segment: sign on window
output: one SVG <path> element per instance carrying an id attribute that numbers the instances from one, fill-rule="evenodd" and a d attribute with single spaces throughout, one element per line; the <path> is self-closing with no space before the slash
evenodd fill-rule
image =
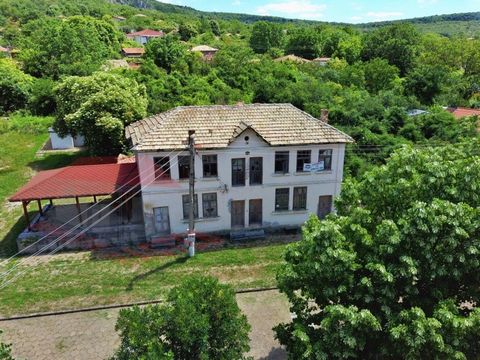
<path id="1" fill-rule="evenodd" d="M 319 172 L 324 170 L 325 168 L 325 162 L 323 161 L 319 161 L 321 162 L 313 163 L 305 163 L 303 169 L 304 172 Z"/>

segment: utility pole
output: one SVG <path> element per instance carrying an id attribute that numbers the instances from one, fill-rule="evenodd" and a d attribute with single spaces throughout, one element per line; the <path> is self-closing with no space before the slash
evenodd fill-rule
<path id="1" fill-rule="evenodd" d="M 189 224 L 187 242 L 188 240 L 188 249 L 189 257 L 193 257 L 195 254 L 195 215 L 194 211 L 195 207 L 195 191 L 194 187 L 195 183 L 195 168 L 194 170 L 195 162 L 195 130 L 188 130 L 188 141 L 190 158 L 189 165 L 189 197 L 190 201 L 189 216 Z"/>

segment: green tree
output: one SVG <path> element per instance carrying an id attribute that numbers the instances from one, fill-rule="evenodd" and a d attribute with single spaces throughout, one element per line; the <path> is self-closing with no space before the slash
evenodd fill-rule
<path id="1" fill-rule="evenodd" d="M 115 329 L 121 333 L 121 344 L 113 359 L 164 359 L 191 360 L 210 359 L 227 360 L 244 359 L 244 353 L 249 350 L 249 343 L 248 334 L 250 327 L 245 316 L 241 312 L 236 302 L 234 290 L 229 285 L 221 285 L 215 278 L 194 276 L 169 292 L 166 305 L 149 306 L 142 308 L 122 309 Z"/>
<path id="2" fill-rule="evenodd" d="M 380 28 L 370 32 L 365 36 L 362 57 L 366 60 L 370 60 L 376 58 L 385 58 L 391 65 L 395 65 L 400 71 L 403 77 L 413 66 L 419 51 L 420 37 L 412 24 L 401 23 Z"/>
<path id="3" fill-rule="evenodd" d="M 181 40 L 185 41 L 189 41 L 192 37 L 195 37 L 198 33 L 198 31 L 193 23 L 184 23 L 179 26 L 178 32 L 181 38 Z"/>
<path id="4" fill-rule="evenodd" d="M 399 70 L 394 65 L 390 65 L 385 59 L 376 58 L 372 60 L 364 63 L 363 67 L 365 79 L 365 86 L 368 91 L 372 93 L 377 93 L 382 90 L 386 90 L 394 88 L 394 81 L 398 78 Z"/>
<path id="5" fill-rule="evenodd" d="M 29 22 L 22 29 L 21 45 L 22 49 L 20 55 L 25 71 L 37 77 L 48 76 L 56 79 L 63 75 L 88 75 L 99 69 L 106 59 L 118 56 L 120 49 L 120 41 L 122 36 L 111 23 L 93 18 L 80 16 L 74 16 L 63 20 L 52 18 L 43 18 Z"/>
<path id="6" fill-rule="evenodd" d="M 281 48 L 283 45 L 284 36 L 282 28 L 277 24 L 269 22 L 264 21 L 260 21 L 253 24 L 252 32 L 249 43 L 251 48 L 257 53 L 262 54 L 268 52 L 273 48 Z"/>
<path id="7" fill-rule="evenodd" d="M 26 105 L 32 89 L 33 79 L 32 77 L 22 72 L 11 59 L 0 59 L 0 113 L 4 113 L 24 108 Z"/>
<path id="8" fill-rule="evenodd" d="M 442 64 L 438 64 L 434 65 L 424 65 L 417 67 L 409 73 L 406 78 L 405 87 L 406 91 L 414 95 L 424 104 L 430 105 L 434 102 L 434 98 L 441 93 L 444 86 L 445 86 L 448 79 L 448 70 Z"/>
<path id="9" fill-rule="evenodd" d="M 420 150 L 406 147 L 395 152 L 384 166 L 378 167 L 366 173 L 357 181 L 347 181 L 336 204 L 337 214 L 332 214 L 322 221 L 313 216 L 303 227 L 303 241 L 289 246 L 285 256 L 286 264 L 277 275 L 279 287 L 288 297 L 292 305 L 291 310 L 297 316 L 288 324 L 282 324 L 276 328 L 277 335 L 293 359 L 332 359 L 349 358 L 372 359 L 477 359 L 480 354 L 480 310 L 476 306 L 480 300 L 480 275 L 478 271 L 480 248 L 480 202 L 477 186 L 480 180 L 480 158 L 478 154 L 479 141 L 470 141 L 462 145 L 448 146 Z"/>
<path id="10" fill-rule="evenodd" d="M 210 20 L 209 23 L 210 28 L 212 32 L 215 36 L 220 36 L 221 34 L 220 26 L 219 25 L 218 21 L 214 20 Z"/>
<path id="11" fill-rule="evenodd" d="M 123 130 L 125 126 L 146 116 L 147 102 L 145 88 L 135 81 L 113 74 L 100 72 L 87 77 L 69 77 L 63 80 L 55 90 L 57 105 L 57 116 L 54 128 L 61 134 L 81 134 L 85 136 L 86 145 L 91 153 L 96 155 L 115 154 L 123 150 L 124 142 Z"/>
<path id="12" fill-rule="evenodd" d="M 170 35 L 161 38 L 153 39 L 147 43 L 146 48 L 145 56 L 153 60 L 156 65 L 170 72 L 174 66 L 184 60 L 187 55 L 187 51 L 185 47 L 174 37 Z"/>
<path id="13" fill-rule="evenodd" d="M 308 27 L 296 29 L 290 36 L 286 48 L 286 53 L 292 54 L 309 59 L 312 59 L 321 55 L 322 55 L 322 46 L 319 33 L 315 28 Z"/>
<path id="14" fill-rule="evenodd" d="M 56 107 L 56 103 L 54 91 L 56 84 L 54 81 L 48 78 L 40 78 L 34 80 L 32 87 L 31 94 L 28 101 L 28 107 L 30 111 L 34 114 L 43 116 L 52 115 L 55 111 Z"/>

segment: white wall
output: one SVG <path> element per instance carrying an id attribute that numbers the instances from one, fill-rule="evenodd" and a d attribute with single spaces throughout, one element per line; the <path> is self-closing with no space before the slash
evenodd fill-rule
<path id="1" fill-rule="evenodd" d="M 49 129 L 49 133 L 52 147 L 52 149 L 56 150 L 57 149 L 70 149 L 74 147 L 74 143 L 73 138 L 69 135 L 68 135 L 64 137 L 60 137 L 53 129 Z"/>
<path id="2" fill-rule="evenodd" d="M 196 178 L 195 191 L 198 197 L 199 218 L 196 222 L 196 232 L 206 232 L 228 230 L 231 226 L 230 204 L 231 200 L 245 200 L 245 220 L 248 227 L 248 200 L 263 198 L 263 222 L 265 227 L 292 225 L 300 225 L 308 219 L 310 213 L 317 213 L 318 197 L 322 195 L 330 195 L 335 196 L 339 194 L 343 174 L 344 144 L 332 144 L 301 146 L 292 146 L 270 147 L 250 129 L 241 134 L 227 149 L 197 151 L 195 158 L 195 168 Z M 155 234 L 153 215 L 153 207 L 169 206 L 170 225 L 172 233 L 185 233 L 188 223 L 183 217 L 182 195 L 188 194 L 188 179 L 180 180 L 177 161 L 177 153 L 161 152 L 163 153 L 138 153 L 137 158 L 142 184 L 142 193 L 147 237 Z M 332 170 L 319 173 L 295 173 L 297 150 L 311 150 L 312 162 L 317 162 L 319 149 L 333 149 Z M 148 184 L 154 179 L 153 170 L 154 157 L 160 157 L 170 155 L 171 173 L 172 181 L 156 181 L 152 184 Z M 231 187 L 231 162 L 232 158 L 246 158 L 246 186 Z M 202 193 L 217 192 L 218 219 L 202 219 Z M 250 157 L 263 157 L 263 184 L 250 186 L 248 172 Z M 218 178 L 203 178 L 202 155 L 217 154 L 218 160 Z M 275 198 L 275 188 L 290 187 L 289 211 L 281 212 L 274 212 Z M 307 211 L 292 211 L 294 186 L 307 186 Z M 284 175 L 274 174 L 275 151 L 289 151 L 289 173 Z M 249 136 L 250 140 L 246 143 L 245 136 Z M 186 151 L 179 155 L 189 155 Z"/>

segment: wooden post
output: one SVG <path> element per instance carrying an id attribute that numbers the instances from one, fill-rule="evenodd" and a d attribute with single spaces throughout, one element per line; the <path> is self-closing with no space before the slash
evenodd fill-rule
<path id="1" fill-rule="evenodd" d="M 97 203 L 97 199 L 96 195 L 93 196 L 94 202 L 95 203 Z"/>
<path id="2" fill-rule="evenodd" d="M 27 223 L 27 227 L 28 231 L 31 231 L 30 220 L 27 207 L 28 203 L 27 201 L 22 201 L 23 208 L 24 214 L 25 219 Z"/>
<path id="3" fill-rule="evenodd" d="M 44 215 L 43 212 L 41 200 L 37 200 L 37 202 L 39 210 L 40 215 L 42 216 Z"/>
<path id="4" fill-rule="evenodd" d="M 49 202 L 52 207 L 53 205 L 53 199 L 49 199 Z"/>
<path id="5" fill-rule="evenodd" d="M 77 210 L 79 215 L 79 222 L 80 224 L 84 222 L 83 221 L 81 213 L 81 209 L 78 195 L 76 198 L 75 196 Z"/>

